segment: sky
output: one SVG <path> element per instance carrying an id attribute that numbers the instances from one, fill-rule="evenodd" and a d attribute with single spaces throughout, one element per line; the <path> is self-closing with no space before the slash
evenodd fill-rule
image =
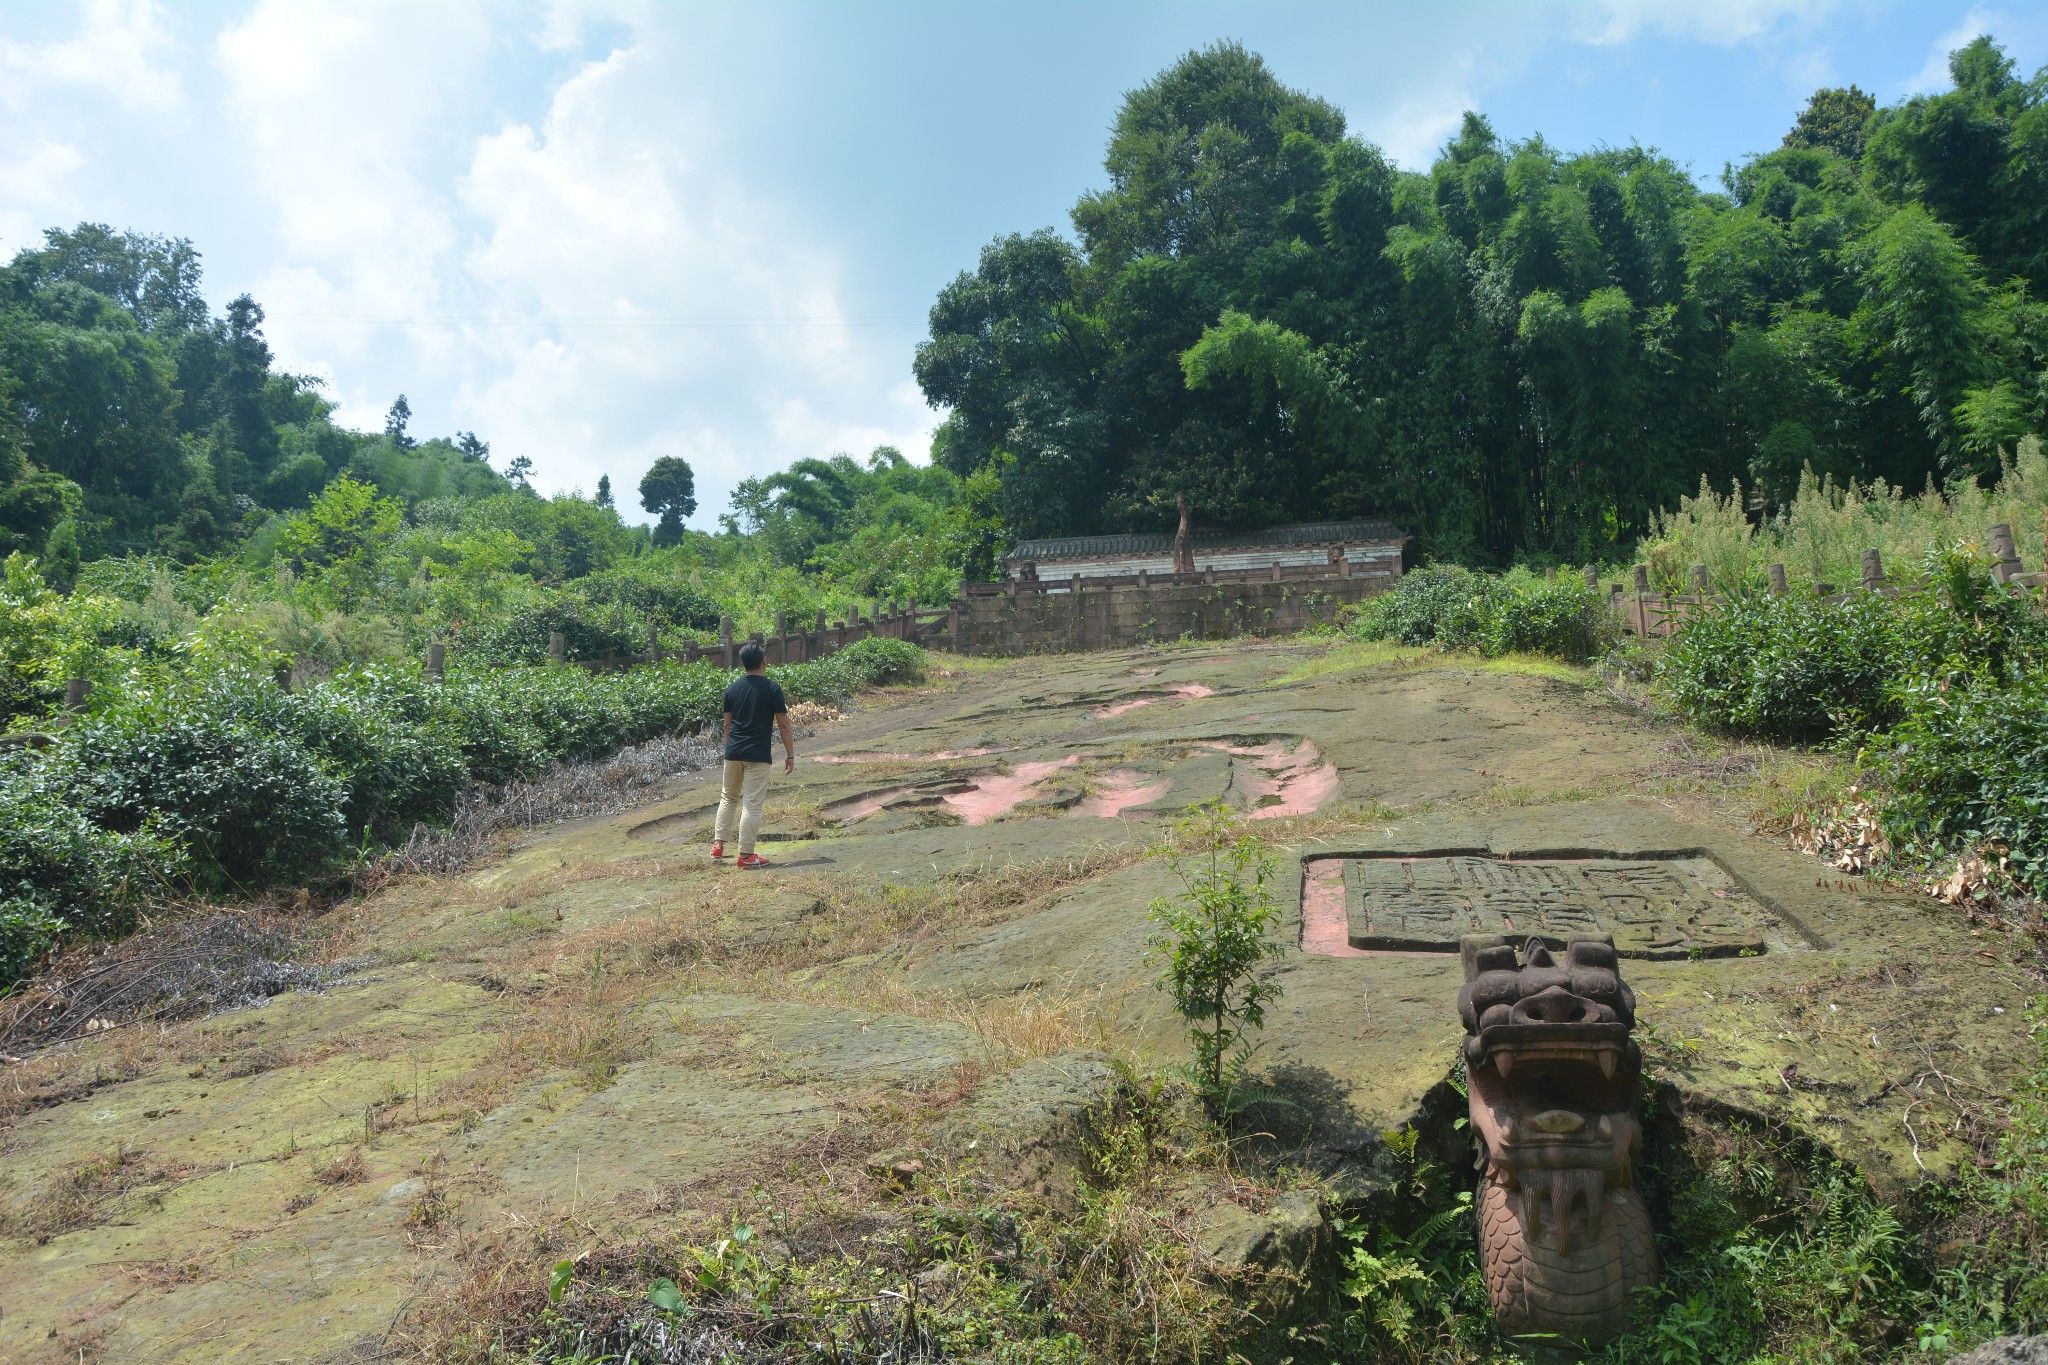
<path id="1" fill-rule="evenodd" d="M 1103 182 L 1102 155 L 1121 96 L 1191 49 L 1232 38 L 1261 53 L 1281 80 L 1329 100 L 1400 166 L 1423 170 L 1469 108 L 1511 139 L 1541 133 L 1553 146 L 1652 145 L 1711 184 L 1725 163 L 1775 147 L 1813 88 L 1855 82 L 1884 102 L 1948 87 L 1945 53 L 1988 31 L 2029 74 L 2048 61 L 2048 6 L 1865 0 L 1555 0 L 1271 5 L 1097 0 L 691 4 L 612 0 L 500 5 L 472 0 L 256 0 L 237 4 L 0 0 L 0 258 L 80 221 L 189 238 L 203 254 L 209 300 L 255 295 L 280 367 L 321 377 L 344 425 L 378 430 L 395 395 L 407 395 L 416 437 L 474 431 L 491 443 L 494 463 L 529 455 L 541 491 L 590 490 L 609 473 L 623 510 L 641 516 L 630 490 L 658 455 L 683 455 L 698 473 L 698 527 L 713 528 L 735 482 L 810 457 L 891 444 L 922 461 L 936 422 L 909 371 L 934 295 L 998 235 L 1068 224 L 1076 197 Z"/>

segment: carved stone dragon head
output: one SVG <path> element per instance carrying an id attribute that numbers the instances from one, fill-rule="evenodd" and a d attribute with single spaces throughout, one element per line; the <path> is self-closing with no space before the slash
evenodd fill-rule
<path id="1" fill-rule="evenodd" d="M 1648 1213 L 1636 1184 L 1642 1090 L 1640 1052 L 1630 1037 L 1636 1007 L 1608 935 L 1572 934 L 1559 957 L 1535 937 L 1518 950 L 1505 936 L 1469 936 L 1462 942 L 1466 982 L 1460 991 L 1470 1112 L 1481 1176 L 1476 1201 L 1482 1267 L 1498 1322 L 1509 1335 L 1544 1334 L 1596 1345 L 1626 1330 L 1633 1292 L 1656 1282 L 1657 1258 Z"/>

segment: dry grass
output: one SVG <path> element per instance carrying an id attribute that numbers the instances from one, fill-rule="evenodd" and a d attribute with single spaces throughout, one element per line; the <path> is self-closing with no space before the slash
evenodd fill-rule
<path id="1" fill-rule="evenodd" d="M 197 908 L 193 913 L 147 928 L 121 943 L 96 945 L 61 955 L 46 970 L 0 1004 L 0 1054 L 21 1055 L 60 1043 L 133 1025 L 217 1013 L 261 1001 L 291 990 L 324 988 L 347 975 L 353 963 L 308 961 L 301 925 L 292 917 L 269 909 L 233 912 Z"/>
<path id="2" fill-rule="evenodd" d="M 1121 1003 L 1098 992 L 1078 993 L 1034 990 L 975 997 L 955 992 L 920 992 L 890 972 L 867 970 L 844 978 L 786 989 L 785 997 L 956 1023 L 971 1031 L 979 1041 L 984 1069 L 1085 1048 L 1108 1050 L 1112 1047 L 1112 1028 Z M 774 999 L 773 978 L 758 981 L 752 994 Z"/>
<path id="3" fill-rule="evenodd" d="M 818 727 L 836 723 L 845 717 L 839 706 L 812 701 L 801 701 L 788 708 L 788 714 L 792 726 L 812 732 Z"/>
<path id="4" fill-rule="evenodd" d="M 710 766 L 718 760 L 718 748 L 703 736 L 663 737 L 624 750 L 606 760 L 558 765 L 536 776 L 494 787 L 478 787 L 460 794 L 446 828 L 416 825 L 404 845 L 364 865 L 356 877 L 361 890 L 372 890 L 403 874 L 446 874 L 459 871 L 495 850 L 500 835 L 512 830 L 618 813 L 658 798 L 672 778 Z"/>
<path id="5" fill-rule="evenodd" d="M 41 1244 L 58 1234 L 97 1224 L 111 1216 L 115 1205 L 130 1193 L 166 1186 L 189 1174 L 190 1167 L 158 1159 L 125 1144 L 108 1153 L 88 1159 L 55 1176 L 29 1197 L 0 1210 L 0 1235 L 31 1237 Z"/>
<path id="6" fill-rule="evenodd" d="M 1004 1186 L 1001 1173 L 953 1165 L 931 1154 L 910 1188 L 885 1185 L 866 1172 L 866 1153 L 897 1147 L 946 1096 L 894 1097 L 837 1126 L 756 1158 L 744 1195 L 727 1174 L 672 1187 L 638 1210 L 644 1232 L 603 1233 L 562 1209 L 458 1242 L 458 1276 L 443 1277 L 398 1325 L 393 1337 L 413 1360 L 490 1361 L 496 1341 L 548 1339 L 551 1329 L 542 1268 L 563 1257 L 573 1263 L 571 1287 L 556 1312 L 590 1354 L 637 1349 L 643 1359 L 811 1360 L 821 1339 L 839 1343 L 838 1359 L 949 1359 L 900 1312 L 870 1313 L 874 1285 L 911 1287 L 921 1303 L 985 1323 L 995 1339 L 1024 1343 L 1053 1330 L 1078 1336 L 1090 1359 L 1180 1362 L 1219 1358 L 1294 1286 L 1293 1277 L 1257 1271 L 1227 1273 L 1205 1263 L 1196 1246 L 1197 1211 L 1228 1197 L 1259 1208 L 1277 1191 L 1231 1172 L 1223 1143 L 1175 1139 L 1172 1097 L 1158 1086 L 1141 1086 L 1098 1112 L 1102 1148 L 1086 1173 L 1094 1193 L 1077 1209 Z M 645 1285 L 659 1275 L 675 1278 L 696 1308 L 688 1322 L 717 1325 L 713 1355 L 664 1332 L 656 1351 L 642 1304 Z M 744 1221 L 767 1259 L 742 1263 L 724 1290 L 700 1284 L 693 1270 L 713 1246 Z M 1029 1286 L 1021 1302 L 1000 1286 Z"/>
<path id="7" fill-rule="evenodd" d="M 313 1180 L 322 1185 L 333 1187 L 353 1185 L 365 1179 L 369 1173 L 362 1147 L 351 1147 L 345 1154 L 329 1162 L 315 1162 L 311 1174 Z"/>

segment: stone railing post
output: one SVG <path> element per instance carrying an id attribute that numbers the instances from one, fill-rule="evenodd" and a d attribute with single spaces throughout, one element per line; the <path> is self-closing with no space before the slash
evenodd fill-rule
<path id="1" fill-rule="evenodd" d="M 1709 592 L 1709 574 L 1708 567 L 1704 564 L 1695 564 L 1693 572 L 1696 595 L 1704 602 Z"/>
<path id="2" fill-rule="evenodd" d="M 550 664 L 560 664 L 566 661 L 566 637 L 562 632 L 552 631 L 548 637 L 547 648 Z"/>
<path id="3" fill-rule="evenodd" d="M 2009 524 L 2002 523 L 1990 527 L 1987 533 L 1988 547 L 1995 561 L 1992 572 L 1995 581 L 2003 584 L 2022 572 L 2023 567 L 2018 557 L 2012 529 Z"/>
<path id="4" fill-rule="evenodd" d="M 1785 565 L 1781 563 L 1772 563 L 1766 568 L 1770 593 L 1775 596 L 1784 596 L 1789 592 Z"/>
<path id="5" fill-rule="evenodd" d="M 1865 591 L 1881 591 L 1887 585 L 1879 550 L 1875 548 L 1866 548 L 1862 553 L 1862 566 L 1861 573 L 1862 585 Z"/>
<path id="6" fill-rule="evenodd" d="M 735 666 L 735 654 L 733 640 L 733 622 L 729 615 L 721 615 L 718 630 L 718 643 L 722 666 L 729 670 Z"/>
<path id="7" fill-rule="evenodd" d="M 445 680 L 446 647 L 444 643 L 436 641 L 429 644 L 427 651 L 425 669 L 425 677 L 430 681 L 438 683 Z"/>
<path id="8" fill-rule="evenodd" d="M 1585 585 L 1589 590 L 1597 590 L 1599 585 L 1598 569 L 1596 565 L 1589 564 L 1585 567 L 1583 576 Z"/>
<path id="9" fill-rule="evenodd" d="M 275 682 L 280 689 L 290 692 L 291 682 L 294 665 L 293 661 L 285 661 L 277 664 L 273 671 Z"/>
<path id="10" fill-rule="evenodd" d="M 75 713 L 82 711 L 93 684 L 88 679 L 77 677 L 66 680 L 63 704 L 65 711 Z"/>

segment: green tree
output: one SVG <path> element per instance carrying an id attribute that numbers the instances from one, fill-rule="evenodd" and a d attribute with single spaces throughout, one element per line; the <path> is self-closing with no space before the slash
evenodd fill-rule
<path id="1" fill-rule="evenodd" d="M 1193 1051 L 1192 1076 L 1212 1115 L 1226 1115 L 1252 1050 L 1250 1033 L 1263 1027 L 1265 1008 L 1282 990 L 1263 969 L 1283 951 L 1268 935 L 1275 908 L 1269 884 L 1278 861 L 1258 835 L 1236 821 L 1219 800 L 1192 808 L 1175 826 L 1179 850 L 1169 860 L 1184 889 L 1178 896 L 1152 901 L 1147 914 L 1157 928 L 1149 949 L 1162 968 L 1157 985 L 1169 994 L 1186 1025 Z"/>
<path id="2" fill-rule="evenodd" d="M 404 519 L 404 508 L 395 500 L 378 496 L 375 486 L 343 474 L 320 493 L 307 510 L 288 519 L 278 544 L 280 553 L 308 576 L 320 594 L 341 607 L 352 608 L 370 598 L 381 584 L 387 554 Z"/>
<path id="3" fill-rule="evenodd" d="M 218 379 L 219 406 L 228 425 L 236 464 L 222 471 L 234 492 L 260 488 L 278 462 L 282 446 L 266 405 L 272 355 L 262 334 L 263 309 L 246 293 L 230 302 L 225 317 L 224 365 Z"/>
<path id="4" fill-rule="evenodd" d="M 394 447 L 402 451 L 413 449 L 416 443 L 408 433 L 411 416 L 410 404 L 402 392 L 397 397 L 387 412 L 384 434 Z"/>
<path id="5" fill-rule="evenodd" d="M 1866 141 L 1866 127 L 1876 110 L 1876 102 L 1870 94 L 1852 84 L 1846 87 L 1830 87 L 1815 91 L 1783 140 L 1784 146 L 1816 148 L 1830 151 L 1852 162 L 1862 157 Z"/>
<path id="6" fill-rule="evenodd" d="M 594 499 L 595 505 L 608 510 L 614 508 L 615 504 L 608 474 L 601 474 L 597 484 Z"/>
<path id="7" fill-rule="evenodd" d="M 697 505 L 694 488 L 694 474 L 688 463 L 680 457 L 661 456 L 640 481 L 641 502 L 646 511 L 658 513 L 659 519 L 654 536 L 656 546 L 677 544 L 681 539 L 684 520 L 696 511 Z"/>

